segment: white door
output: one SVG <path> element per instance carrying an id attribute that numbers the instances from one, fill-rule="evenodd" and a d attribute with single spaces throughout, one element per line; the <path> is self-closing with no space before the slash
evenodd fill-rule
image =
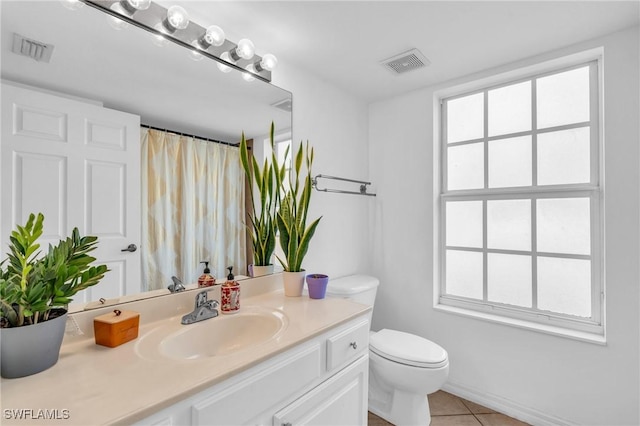
<path id="1" fill-rule="evenodd" d="M 2 134 L 0 154 L 0 192 L 2 204 L 0 208 L 0 242 L 2 246 L 2 258 L 8 249 L 9 234 L 16 224 L 24 224 L 30 213 L 42 212 L 45 218 L 40 250 L 46 250 L 49 243 L 54 244 L 70 235 L 73 228 L 78 227 L 81 235 L 94 235 L 98 237 L 98 248 L 92 253 L 100 264 L 106 264 L 110 270 L 99 284 L 75 296 L 74 303 L 119 296 L 140 292 L 140 251 L 121 251 L 131 244 L 140 245 L 140 120 L 138 116 L 105 108 L 99 105 L 16 86 L 2 82 Z"/>

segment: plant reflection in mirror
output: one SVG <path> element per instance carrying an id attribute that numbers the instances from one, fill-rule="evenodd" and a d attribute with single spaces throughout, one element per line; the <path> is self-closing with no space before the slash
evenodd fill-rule
<path id="1" fill-rule="evenodd" d="M 247 213 L 248 221 L 247 227 L 251 235 L 255 266 L 269 266 L 276 244 L 276 217 L 281 201 L 281 190 L 286 170 L 285 165 L 279 166 L 274 145 L 274 138 L 275 126 L 272 121 L 270 129 L 271 160 L 265 159 L 261 168 L 254 155 L 250 155 L 244 133 L 242 133 L 240 148 L 240 159 L 246 176 L 249 182 L 249 191 L 251 202 L 250 208 Z M 288 147 L 284 157 L 286 162 L 289 151 Z M 257 189 L 256 194 L 254 184 Z"/>

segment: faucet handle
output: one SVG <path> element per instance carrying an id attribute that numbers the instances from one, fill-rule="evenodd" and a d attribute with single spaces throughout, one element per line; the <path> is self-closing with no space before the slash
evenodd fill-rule
<path id="1" fill-rule="evenodd" d="M 219 303 L 216 299 L 208 300 L 208 292 L 215 290 L 212 288 L 204 290 L 200 291 L 196 294 L 195 301 L 195 306 L 196 308 L 209 304 L 209 305 L 213 304 L 212 308 L 216 308 L 219 304 Z"/>
<path id="2" fill-rule="evenodd" d="M 203 306 L 207 303 L 208 297 L 207 292 L 208 294 L 208 290 L 202 290 L 204 291 L 200 291 L 196 294 L 195 301 L 195 307 L 197 308 Z"/>
<path id="3" fill-rule="evenodd" d="M 172 280 L 172 284 L 167 287 L 170 291 L 172 293 L 183 291 L 185 290 L 185 288 L 181 280 L 176 277 L 177 276 L 172 276 L 171 279 Z"/>

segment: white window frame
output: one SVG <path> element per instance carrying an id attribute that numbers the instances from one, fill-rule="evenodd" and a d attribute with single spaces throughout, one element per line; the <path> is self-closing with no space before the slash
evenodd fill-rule
<path id="1" fill-rule="evenodd" d="M 436 279 L 434 307 L 441 310 L 597 343 L 605 343 L 605 326 L 603 232 L 603 207 L 602 154 L 603 150 L 602 117 L 602 50 L 593 51 L 512 72 L 455 88 L 442 90 L 434 95 L 439 115 L 439 140 L 436 170 L 439 183 L 436 202 L 435 221 L 437 239 L 436 254 Z M 446 102 L 454 99 L 484 92 L 484 110 L 487 111 L 488 91 L 530 80 L 532 87 L 532 131 L 488 137 L 488 117 L 485 112 L 484 136 L 478 139 L 447 144 L 446 125 Z M 591 309 L 592 315 L 590 319 L 550 312 L 537 309 L 536 286 L 536 262 L 538 256 L 545 256 L 591 260 Z M 591 255 L 574 255 L 536 252 L 536 200 L 543 198 L 576 198 L 589 197 L 591 214 Z M 537 186 L 537 135 L 542 133 L 590 126 L 591 145 L 590 150 L 590 183 Z M 536 78 L 584 67 L 590 66 L 590 118 L 587 122 L 551 127 L 540 130 L 536 129 Z M 487 259 L 489 253 L 518 254 L 530 255 L 532 264 L 532 308 L 524 308 L 488 301 L 487 292 Z M 487 200 L 531 199 L 531 251 L 487 249 Z M 524 135 L 532 135 L 532 185 L 526 187 L 504 188 L 488 188 L 488 151 L 489 141 L 515 137 Z M 483 300 L 468 298 L 446 294 L 446 249 L 466 250 L 483 253 Z M 476 248 L 446 246 L 445 203 L 453 201 L 481 201 L 483 205 L 483 248 Z M 447 190 L 447 147 L 479 142 L 484 145 L 484 188 L 471 190 Z"/>

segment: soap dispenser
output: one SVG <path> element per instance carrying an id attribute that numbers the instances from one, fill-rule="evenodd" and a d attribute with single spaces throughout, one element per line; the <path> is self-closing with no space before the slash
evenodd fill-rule
<path id="1" fill-rule="evenodd" d="M 204 263 L 205 267 L 203 273 L 198 279 L 198 287 L 209 287 L 215 285 L 215 277 L 212 276 L 208 266 L 209 262 L 207 261 L 203 261 L 199 263 Z"/>
<path id="2" fill-rule="evenodd" d="M 229 273 L 227 277 L 227 281 L 221 286 L 221 312 L 224 314 L 230 314 L 238 312 L 240 308 L 240 285 L 234 278 L 232 271 L 232 266 L 228 267 Z"/>

